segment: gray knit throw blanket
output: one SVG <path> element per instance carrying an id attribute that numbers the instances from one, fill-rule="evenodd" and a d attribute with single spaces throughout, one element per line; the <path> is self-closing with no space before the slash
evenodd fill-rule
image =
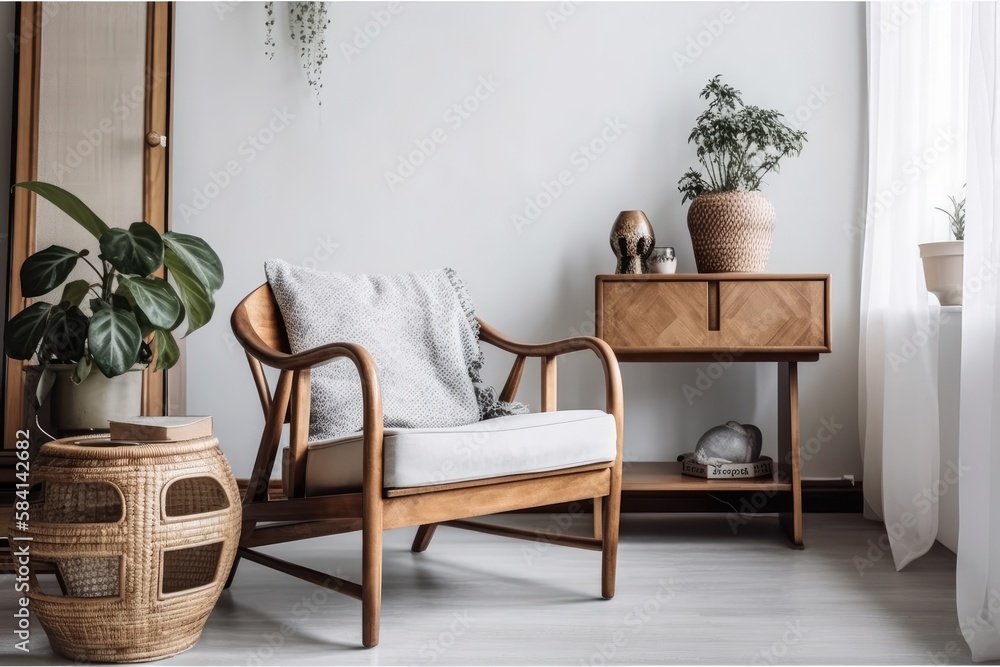
<path id="1" fill-rule="evenodd" d="M 352 342 L 364 346 L 372 355 L 379 371 L 385 428 L 434 428 L 459 426 L 494 417 L 529 412 L 525 405 L 500 401 L 495 390 L 480 380 L 483 359 L 474 307 L 463 282 L 452 268 L 390 276 L 329 273 L 293 266 L 279 259 L 265 262 L 266 275 L 286 325 L 292 353 L 334 342 Z M 357 372 L 350 360 L 340 360 L 311 370 L 310 440 L 321 440 L 357 432 L 363 425 L 362 394 Z"/>

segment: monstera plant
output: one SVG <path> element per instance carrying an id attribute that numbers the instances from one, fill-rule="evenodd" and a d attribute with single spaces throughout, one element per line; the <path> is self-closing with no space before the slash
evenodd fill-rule
<path id="1" fill-rule="evenodd" d="M 36 193 L 56 206 L 97 239 L 100 250 L 95 259 L 87 249 L 75 250 L 54 244 L 26 258 L 19 273 L 23 297 L 44 297 L 62 286 L 59 298 L 36 302 L 17 314 L 7 325 L 4 337 L 5 354 L 14 359 L 28 360 L 35 356 L 43 370 L 38 392 L 39 401 L 54 381 L 44 372 L 50 364 L 72 364 L 72 381 L 80 385 L 95 368 L 109 379 L 126 373 L 138 364 L 145 367 L 155 360 L 156 371 L 173 367 L 180 354 L 175 334 L 186 320 L 186 335 L 205 325 L 214 314 L 214 295 L 223 283 L 224 275 L 220 258 L 204 240 L 195 236 L 174 232 L 160 233 L 146 222 L 134 222 L 127 228 L 110 227 L 76 196 L 58 186 L 41 182 L 25 182 L 14 185 Z M 75 268 L 81 264 L 89 268 L 87 277 L 68 281 Z M 164 265 L 173 283 L 153 275 Z"/>

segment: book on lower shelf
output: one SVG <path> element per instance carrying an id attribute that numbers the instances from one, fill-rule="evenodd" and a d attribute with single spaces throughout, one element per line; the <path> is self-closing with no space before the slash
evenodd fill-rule
<path id="1" fill-rule="evenodd" d="M 145 416 L 110 422 L 110 441 L 165 442 L 174 442 L 213 436 L 213 424 L 211 416 Z"/>
<path id="2" fill-rule="evenodd" d="M 693 460 L 682 461 L 682 474 L 707 479 L 751 479 L 761 477 L 770 477 L 773 473 L 773 459 L 765 456 L 754 462 L 748 463 L 717 463 L 701 464 Z"/>

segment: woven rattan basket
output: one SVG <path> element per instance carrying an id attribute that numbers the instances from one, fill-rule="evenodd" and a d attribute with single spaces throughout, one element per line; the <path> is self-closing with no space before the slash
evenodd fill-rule
<path id="1" fill-rule="evenodd" d="M 31 537 L 31 606 L 56 653 L 79 661 L 130 662 L 167 658 L 193 646 L 197 641 L 228 576 L 239 540 L 241 511 L 237 485 L 215 437 L 179 442 L 110 446 L 105 438 L 61 439 L 43 446 L 36 460 L 32 461 L 30 519 L 26 527 L 12 521 L 8 531 L 13 539 Z M 52 565 L 58 573 L 59 585 L 42 591 L 35 567 L 44 562 Z"/>
<path id="2" fill-rule="evenodd" d="M 697 268 L 700 273 L 733 272 L 763 272 L 767 265 L 775 223 L 775 212 L 773 206 L 759 191 L 748 191 L 703 194 L 694 199 L 688 210 L 688 226 L 691 237 Z"/>

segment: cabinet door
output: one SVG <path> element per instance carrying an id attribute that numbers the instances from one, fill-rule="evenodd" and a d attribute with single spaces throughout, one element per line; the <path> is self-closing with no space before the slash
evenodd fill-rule
<path id="1" fill-rule="evenodd" d="M 801 349 L 828 349 L 828 337 L 826 327 L 826 283 L 822 280 L 763 280 L 741 281 L 719 281 L 719 344 L 725 347 L 738 348 Z"/>
<path id="2" fill-rule="evenodd" d="M 617 350 L 651 348 L 701 348 L 709 344 L 708 313 L 708 283 L 703 281 L 664 282 L 656 281 L 625 281 L 603 283 L 603 302 L 600 306 L 602 321 L 602 338 Z"/>
<path id="3" fill-rule="evenodd" d="M 145 220 L 162 232 L 167 228 L 168 150 L 160 138 L 169 134 L 170 50 L 172 6 L 169 2 L 115 3 L 18 2 L 16 46 L 17 52 L 14 164 L 12 182 L 42 180 L 62 186 L 82 198 L 108 225 L 125 227 L 137 220 Z M 57 244 L 76 249 L 88 248 L 93 258 L 98 252 L 96 241 L 52 205 L 19 188 L 13 192 L 8 298 L 10 318 L 32 303 L 21 294 L 18 272 L 25 258 L 48 245 Z M 30 422 L 25 409 L 24 362 L 7 359 L 5 364 L 4 447 L 13 448 L 15 430 Z M 143 385 L 143 414 L 164 414 L 164 374 L 145 370 Z M 89 276 L 87 266 L 78 266 L 80 277 Z M 58 291 L 39 300 L 59 298 Z"/>

